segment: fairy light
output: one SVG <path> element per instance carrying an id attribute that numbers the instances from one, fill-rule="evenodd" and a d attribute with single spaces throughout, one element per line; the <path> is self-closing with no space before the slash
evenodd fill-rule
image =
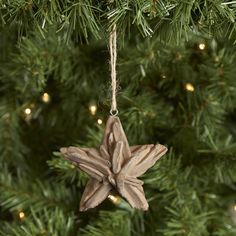
<path id="1" fill-rule="evenodd" d="M 220 60 L 220 59 L 217 55 L 214 59 L 214 62 L 218 63 Z"/>
<path id="2" fill-rule="evenodd" d="M 234 207 L 233 208 L 235 212 L 236 210 L 236 205 L 234 205 Z"/>
<path id="3" fill-rule="evenodd" d="M 200 43 L 198 46 L 198 47 L 200 50 L 204 50 L 206 47 L 207 46 L 203 43 Z"/>
<path id="4" fill-rule="evenodd" d="M 77 163 L 75 162 L 71 162 L 73 163 L 69 166 L 73 169 L 77 166 Z"/>
<path id="5" fill-rule="evenodd" d="M 114 204 L 118 204 L 120 202 L 120 198 L 112 195 L 108 195 L 109 200 L 111 200 Z"/>
<path id="6" fill-rule="evenodd" d="M 103 122 L 101 119 L 98 119 L 97 122 L 100 126 Z"/>
<path id="7" fill-rule="evenodd" d="M 190 92 L 193 92 L 195 90 L 194 86 L 190 83 L 186 83 L 185 85 L 185 89 Z"/>
<path id="8" fill-rule="evenodd" d="M 30 115 L 32 111 L 30 108 L 25 108 L 24 112 L 26 115 Z"/>
<path id="9" fill-rule="evenodd" d="M 20 220 L 21 218 L 21 220 L 25 218 L 25 214 L 22 210 L 20 213 L 19 211 L 19 215 L 18 213 Z"/>
<path id="10" fill-rule="evenodd" d="M 49 94 L 45 92 L 44 94 L 43 92 L 42 98 L 41 98 L 44 103 L 46 103 L 50 102 L 50 95 Z"/>
<path id="11" fill-rule="evenodd" d="M 161 77 L 162 79 L 166 79 L 168 77 L 164 74 L 162 74 Z"/>
<path id="12" fill-rule="evenodd" d="M 95 115 L 97 110 L 97 106 L 95 105 L 90 105 L 89 108 L 91 114 L 94 115 Z"/>

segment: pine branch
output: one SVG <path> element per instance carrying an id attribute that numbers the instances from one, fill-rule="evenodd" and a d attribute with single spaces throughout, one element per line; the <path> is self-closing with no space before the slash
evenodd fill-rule
<path id="1" fill-rule="evenodd" d="M 4 99 L 1 100 L 0 105 L 0 130 L 1 134 L 0 139 L 0 154 L 1 152 L 0 159 L 1 161 L 5 161 L 9 163 L 11 163 L 12 166 L 15 165 L 15 159 L 21 160 L 22 161 L 24 157 L 24 156 L 28 151 L 27 147 L 24 145 L 21 139 L 21 135 L 22 131 L 20 127 L 19 111 L 15 110 L 16 108 L 15 102 L 15 98 L 9 96 Z M 21 167 L 25 169 L 26 165 L 22 162 Z"/>
<path id="2" fill-rule="evenodd" d="M 211 214 L 206 212 L 204 212 L 200 214 L 196 214 L 195 210 L 188 207 L 184 207 L 176 209 L 167 208 L 168 211 L 170 215 L 169 217 L 169 221 L 166 222 L 166 229 L 160 230 L 158 230 L 158 232 L 162 232 L 164 236 L 184 235 L 191 236 L 198 236 L 207 235 L 208 233 L 206 225 L 206 222 L 211 218 L 212 212 Z"/>
<path id="3" fill-rule="evenodd" d="M 117 236 L 119 235 L 130 236 L 131 228 L 130 230 L 131 224 L 127 211 L 124 211 L 117 210 L 113 212 L 103 211 L 100 212 L 98 220 L 94 220 L 96 221 L 90 223 L 85 229 L 81 230 L 81 235 L 86 236 L 101 236 L 105 235 L 110 236 Z"/>
<path id="4" fill-rule="evenodd" d="M 43 2 L 15 1 L 3 1 L 0 8 L 2 17 L 2 24 L 18 25 L 20 33 L 28 33 L 34 27 L 44 38 L 44 33 L 48 31 L 48 26 L 53 25 L 57 26 L 57 31 L 65 30 L 67 40 L 74 34 L 83 41 L 84 39 L 88 41 L 91 35 L 97 38 L 101 38 L 108 21 L 112 24 L 117 23 L 123 37 L 125 32 L 130 32 L 134 24 L 143 36 L 150 36 L 157 32 L 166 40 L 173 40 L 179 42 L 183 36 L 187 39 L 189 31 L 194 32 L 199 31 L 211 35 L 225 35 L 231 39 L 235 33 L 235 7 L 233 2 L 209 1 L 208 0 L 202 1 L 200 0 L 187 2 L 183 0 L 161 0 L 163 1 L 133 0 L 128 1 L 120 0 L 116 0 L 109 4 L 105 1 L 99 2 L 95 0 L 87 0 L 82 3 L 76 2 L 65 3 L 57 0 Z M 224 29 L 227 24 L 227 30 Z"/>
<path id="5" fill-rule="evenodd" d="M 11 224 L 2 222 L 1 224 L 0 235 L 5 236 L 23 236 L 42 235 L 73 236 L 76 234 L 77 228 L 75 221 L 75 218 L 73 214 L 67 214 L 58 208 L 53 209 L 49 210 L 42 209 L 38 212 L 35 212 L 32 208 L 29 215 L 26 215 L 26 217 L 20 225 L 18 224 L 13 225 Z"/>
<path id="6" fill-rule="evenodd" d="M 47 181 L 42 181 L 38 179 L 33 180 L 29 182 L 28 180 L 29 176 L 18 173 L 15 177 L 11 176 L 7 167 L 1 166 L 2 171 L 0 175 L 0 189 L 1 193 L 0 200 L 0 204 L 3 209 L 11 210 L 12 211 L 16 210 L 27 209 L 33 207 L 35 211 L 38 211 L 45 207 L 52 208 L 57 206 L 67 210 L 72 201 L 74 206 L 76 197 L 73 189 L 66 188 L 65 186 L 52 184 Z M 65 202 L 64 199 L 68 199 Z"/>
<path id="7" fill-rule="evenodd" d="M 54 153 L 54 155 L 58 157 L 48 161 L 48 164 L 52 170 L 55 170 L 58 176 L 57 175 L 58 182 L 69 182 L 70 184 L 74 184 L 76 181 L 76 183 L 78 187 L 85 186 L 86 183 L 88 179 L 87 175 L 80 171 L 73 165 L 64 159 L 60 153 Z"/>

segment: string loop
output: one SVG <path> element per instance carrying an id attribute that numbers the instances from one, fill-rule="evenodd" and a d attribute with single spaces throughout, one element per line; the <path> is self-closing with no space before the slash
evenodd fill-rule
<path id="1" fill-rule="evenodd" d="M 111 108 L 110 113 L 111 114 L 109 115 L 114 116 L 118 115 L 118 110 L 116 109 L 117 110 L 112 110 Z"/>
<path id="2" fill-rule="evenodd" d="M 110 54 L 110 58 L 111 74 L 111 78 L 112 96 L 112 100 L 110 113 L 112 116 L 116 116 L 118 114 L 116 97 L 117 87 L 116 74 L 116 70 L 117 52 L 117 47 L 116 43 L 117 39 L 116 29 L 116 25 L 115 23 L 110 34 L 109 44 Z"/>

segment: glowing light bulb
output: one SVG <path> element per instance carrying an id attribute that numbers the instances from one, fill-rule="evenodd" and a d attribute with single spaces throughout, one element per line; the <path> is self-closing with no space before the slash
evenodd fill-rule
<path id="1" fill-rule="evenodd" d="M 236 205 L 234 205 L 233 209 L 234 207 L 234 211 L 236 211 Z"/>
<path id="2" fill-rule="evenodd" d="M 22 210 L 20 213 L 19 211 L 19 217 L 20 219 L 24 219 L 25 218 L 25 214 Z"/>
<path id="3" fill-rule="evenodd" d="M 161 77 L 162 79 L 166 79 L 168 77 L 164 74 L 162 74 Z"/>
<path id="4" fill-rule="evenodd" d="M 193 92 L 195 90 L 194 86 L 190 83 L 186 83 L 185 85 L 185 89 L 190 92 Z"/>
<path id="5" fill-rule="evenodd" d="M 26 108 L 24 111 L 24 112 L 26 115 L 30 115 L 32 111 L 31 110 L 30 108 Z"/>
<path id="6" fill-rule="evenodd" d="M 200 43 L 198 46 L 200 50 L 204 50 L 206 47 L 206 45 L 204 43 Z"/>
<path id="7" fill-rule="evenodd" d="M 76 167 L 76 164 L 77 166 L 76 162 L 71 162 L 73 163 L 69 166 L 73 169 Z"/>
<path id="8" fill-rule="evenodd" d="M 220 60 L 220 59 L 217 55 L 214 59 L 214 60 L 217 64 Z"/>
<path id="9" fill-rule="evenodd" d="M 103 122 L 101 119 L 98 119 L 97 122 L 100 126 Z"/>
<path id="10" fill-rule="evenodd" d="M 89 108 L 91 114 L 94 115 L 95 115 L 97 110 L 97 106 L 95 105 L 90 105 Z"/>
<path id="11" fill-rule="evenodd" d="M 46 103 L 50 102 L 50 95 L 49 94 L 45 92 L 44 94 L 43 92 L 42 98 L 41 98 L 44 103 Z"/>
<path id="12" fill-rule="evenodd" d="M 108 197 L 114 204 L 118 204 L 120 202 L 120 198 L 112 195 L 108 195 Z"/>

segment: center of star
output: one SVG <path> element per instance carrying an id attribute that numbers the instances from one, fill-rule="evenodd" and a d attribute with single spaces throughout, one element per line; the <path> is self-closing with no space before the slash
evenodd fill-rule
<path id="1" fill-rule="evenodd" d="M 108 180 L 115 188 L 116 184 L 116 175 L 112 173 L 108 176 Z"/>

